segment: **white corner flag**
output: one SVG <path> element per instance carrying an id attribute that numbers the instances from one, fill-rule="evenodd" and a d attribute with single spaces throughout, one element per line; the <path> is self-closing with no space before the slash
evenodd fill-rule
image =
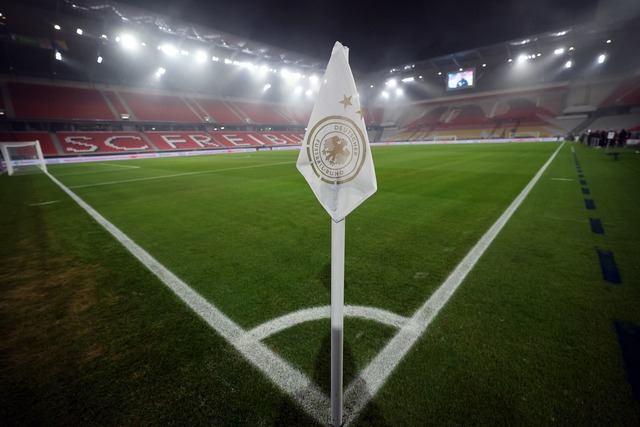
<path id="1" fill-rule="evenodd" d="M 309 122 L 297 163 L 297 168 L 309 184 L 317 198 L 335 222 L 339 222 L 377 190 L 376 177 L 363 115 L 353 76 L 348 63 L 348 48 L 336 41 L 333 49 Z"/>
<path id="2" fill-rule="evenodd" d="M 317 198 L 332 218 L 331 235 L 331 425 L 337 427 L 342 425 L 343 343 L 345 217 L 377 190 L 376 177 L 362 110 L 351 70 L 348 63 L 348 49 L 336 41 L 310 118 L 296 166 L 308 183 Z"/>

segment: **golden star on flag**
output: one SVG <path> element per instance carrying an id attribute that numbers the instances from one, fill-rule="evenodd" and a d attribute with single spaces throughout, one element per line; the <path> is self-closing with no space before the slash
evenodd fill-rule
<path id="1" fill-rule="evenodd" d="M 355 113 L 358 114 L 359 114 L 362 119 L 364 115 L 364 112 L 361 110 L 360 110 Z"/>
<path id="2" fill-rule="evenodd" d="M 345 109 L 349 106 L 351 106 L 352 105 L 351 100 L 352 96 L 349 96 L 343 95 L 343 100 L 339 102 L 339 103 L 343 104 Z"/>

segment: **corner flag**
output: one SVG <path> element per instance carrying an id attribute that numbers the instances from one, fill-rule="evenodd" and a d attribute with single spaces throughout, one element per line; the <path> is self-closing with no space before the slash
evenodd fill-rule
<path id="1" fill-rule="evenodd" d="M 309 184 L 316 197 L 335 222 L 339 222 L 377 190 L 376 178 L 365 124 L 354 80 L 348 62 L 348 48 L 336 41 L 333 49 L 309 122 L 297 163 L 297 168 Z"/>
<path id="2" fill-rule="evenodd" d="M 348 49 L 336 41 L 310 118 L 296 166 L 308 183 L 317 198 L 332 218 L 331 229 L 331 425 L 337 427 L 343 425 L 342 406 L 343 366 L 344 292 L 345 217 L 377 190 L 376 178 L 365 124 L 354 80 L 348 62 Z"/>

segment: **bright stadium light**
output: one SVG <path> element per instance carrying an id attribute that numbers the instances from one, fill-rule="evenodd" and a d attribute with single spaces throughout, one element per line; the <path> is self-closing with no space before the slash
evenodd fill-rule
<path id="1" fill-rule="evenodd" d="M 54 24 L 54 29 L 57 30 L 61 30 L 61 29 L 60 25 L 56 24 Z"/>
<path id="2" fill-rule="evenodd" d="M 58 51 L 56 51 L 55 54 L 55 59 L 59 61 L 63 60 L 62 59 L 62 56 L 60 52 Z"/>
<path id="3" fill-rule="evenodd" d="M 386 84 L 388 87 L 393 88 L 397 86 L 397 80 L 392 78 L 387 81 Z"/>
<path id="4" fill-rule="evenodd" d="M 97 63 L 100 64 L 103 62 L 103 58 L 102 56 L 98 56 L 97 59 Z"/>
<path id="5" fill-rule="evenodd" d="M 607 39 L 606 42 L 608 44 L 609 44 L 613 41 L 611 39 Z"/>
<path id="6" fill-rule="evenodd" d="M 158 47 L 158 49 L 168 56 L 173 57 L 175 57 L 179 52 L 179 50 L 174 46 L 170 44 L 163 44 Z"/>
<path id="7" fill-rule="evenodd" d="M 272 86 L 271 84 L 265 84 L 262 90 L 264 92 L 268 91 Z"/>
<path id="8" fill-rule="evenodd" d="M 412 82 L 416 79 L 413 77 L 406 77 L 401 80 L 403 83 L 407 83 Z"/>
<path id="9" fill-rule="evenodd" d="M 558 48 L 554 50 L 554 54 L 556 55 L 560 55 L 564 53 L 565 49 L 563 48 Z"/>
<path id="10" fill-rule="evenodd" d="M 196 53 L 195 57 L 197 62 L 199 63 L 203 63 L 207 61 L 208 56 L 206 52 L 202 50 L 200 50 Z"/>
<path id="11" fill-rule="evenodd" d="M 159 67 L 155 74 L 158 78 L 165 74 L 166 73 L 166 69 L 162 67 Z"/>
<path id="12" fill-rule="evenodd" d="M 402 96 L 404 93 L 403 89 L 401 88 L 396 88 L 395 92 L 396 96 Z"/>
<path id="13" fill-rule="evenodd" d="M 116 36 L 116 41 L 119 42 L 124 49 L 131 50 L 135 49 L 139 46 L 135 38 L 130 34 L 123 34 L 117 37 Z"/>
<path id="14" fill-rule="evenodd" d="M 516 61 L 518 62 L 516 63 L 522 63 L 526 61 L 528 59 L 530 59 L 529 56 L 525 55 L 526 54 L 522 54 L 518 56 Z"/>
<path id="15" fill-rule="evenodd" d="M 604 54 L 600 54 L 602 55 L 599 55 L 598 59 L 598 63 L 600 64 L 604 63 L 606 59 L 606 55 Z"/>
<path id="16" fill-rule="evenodd" d="M 79 35 L 83 35 L 83 30 L 81 28 L 77 28 L 76 33 Z"/>
<path id="17" fill-rule="evenodd" d="M 385 91 L 383 91 L 382 93 L 381 91 L 381 95 L 384 99 L 388 99 L 389 97 L 389 93 Z"/>
<path id="18" fill-rule="evenodd" d="M 298 95 L 302 93 L 303 90 L 302 86 L 297 86 L 294 91 L 294 94 Z"/>
<path id="19" fill-rule="evenodd" d="M 569 60 L 565 63 L 565 68 L 571 68 L 572 66 L 572 62 L 573 61 Z"/>

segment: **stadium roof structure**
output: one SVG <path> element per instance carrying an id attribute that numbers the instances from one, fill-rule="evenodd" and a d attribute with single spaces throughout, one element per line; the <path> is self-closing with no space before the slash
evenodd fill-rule
<path id="1" fill-rule="evenodd" d="M 293 86 L 278 82 L 277 75 L 296 80 L 312 79 L 322 74 L 327 59 L 314 58 L 249 39 L 109 0 L 23 0 L 4 4 L 1 11 L 0 36 L 5 47 L 0 58 L 0 73 L 137 86 L 210 93 L 223 96 L 260 97 L 271 87 L 271 100 L 280 100 Z M 444 80 L 447 73 L 470 68 L 477 69 L 477 91 L 497 89 L 508 82 L 503 78 L 506 71 L 498 74 L 493 70 L 514 66 L 521 62 L 532 64 L 529 73 L 520 73 L 524 78 L 512 84 L 538 84 L 615 73 L 635 72 L 640 61 L 634 50 L 640 37 L 640 21 L 637 14 L 600 15 L 593 21 L 527 37 L 417 61 L 366 73 L 354 72 L 364 95 L 370 99 L 392 79 L 407 83 L 407 93 L 413 99 L 445 95 Z M 606 55 L 606 63 L 596 67 L 591 66 L 602 55 Z M 261 74 L 261 78 L 249 82 L 248 73 Z M 211 68 L 205 71 L 204 63 L 208 63 Z M 576 64 L 572 69 L 566 64 Z"/>

